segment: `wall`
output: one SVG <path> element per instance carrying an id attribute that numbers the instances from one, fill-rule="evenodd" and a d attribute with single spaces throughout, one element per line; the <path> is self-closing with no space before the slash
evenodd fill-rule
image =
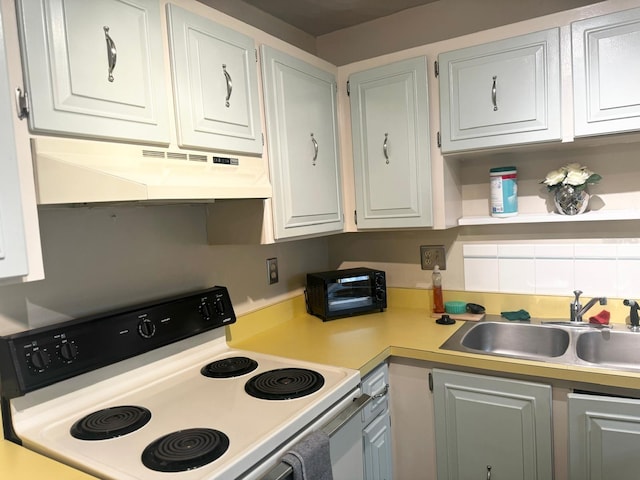
<path id="1" fill-rule="evenodd" d="M 68 208 L 49 208 L 39 211 L 46 279 L 38 282 L 0 287 L 0 334 L 5 334 L 136 303 L 218 284 L 228 287 L 237 313 L 244 313 L 301 292 L 306 272 L 326 269 L 328 260 L 327 239 L 316 239 L 261 246 L 208 246 L 206 237 L 204 205 L 143 206 L 122 206 Z M 268 286 L 265 259 L 274 256 L 278 257 L 281 281 Z"/>
<path id="2" fill-rule="evenodd" d="M 521 0 L 441 0 L 356 26 L 321 36 L 317 38 L 317 55 L 338 66 L 381 55 L 460 36 L 527 19 L 595 3 L 595 0 L 539 0 L 535 1 Z"/>

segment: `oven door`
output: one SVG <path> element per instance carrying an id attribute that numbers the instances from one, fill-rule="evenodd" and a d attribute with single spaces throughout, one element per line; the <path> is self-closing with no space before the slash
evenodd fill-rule
<path id="1" fill-rule="evenodd" d="M 363 393 L 358 389 L 338 403 L 310 426 L 302 431 L 283 448 L 273 455 L 276 463 L 265 470 L 258 468 L 252 473 L 263 472 L 255 476 L 245 477 L 263 480 L 293 480 L 293 473 L 291 467 L 278 459 L 291 447 L 309 433 L 318 429 L 324 430 L 330 437 L 330 446 L 332 469 L 334 479 L 364 480 L 364 466 L 362 436 L 363 423 L 360 412 L 372 399 L 369 395 Z"/>

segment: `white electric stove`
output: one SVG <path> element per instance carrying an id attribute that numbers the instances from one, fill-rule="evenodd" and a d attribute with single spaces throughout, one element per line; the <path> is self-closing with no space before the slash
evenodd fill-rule
<path id="1" fill-rule="evenodd" d="M 223 286 L 91 318 L 82 319 L 0 338 L 3 418 L 5 437 L 43 454 L 102 478 L 127 479 L 216 479 L 259 478 L 277 463 L 284 450 L 312 428 L 316 428 L 359 396 L 359 373 L 353 370 L 231 349 L 225 343 L 224 326 L 236 320 L 227 291 Z"/>

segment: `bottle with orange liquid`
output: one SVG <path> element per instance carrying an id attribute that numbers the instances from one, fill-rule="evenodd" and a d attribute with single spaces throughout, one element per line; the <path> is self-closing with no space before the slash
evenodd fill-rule
<path id="1" fill-rule="evenodd" d="M 433 313 L 445 313 L 443 298 L 442 287 L 442 276 L 440 270 L 439 265 L 435 265 L 432 275 L 433 302 Z"/>

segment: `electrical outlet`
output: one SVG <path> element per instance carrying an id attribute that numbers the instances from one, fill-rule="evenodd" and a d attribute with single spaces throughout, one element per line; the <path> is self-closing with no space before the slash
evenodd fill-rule
<path id="1" fill-rule="evenodd" d="M 278 283 L 279 279 L 278 267 L 277 258 L 273 257 L 266 260 L 267 267 L 268 281 L 269 284 L 273 284 Z"/>
<path id="2" fill-rule="evenodd" d="M 421 266 L 422 270 L 433 270 L 436 264 L 439 266 L 440 270 L 446 270 L 446 262 L 445 247 L 442 245 L 425 245 L 420 246 Z"/>

